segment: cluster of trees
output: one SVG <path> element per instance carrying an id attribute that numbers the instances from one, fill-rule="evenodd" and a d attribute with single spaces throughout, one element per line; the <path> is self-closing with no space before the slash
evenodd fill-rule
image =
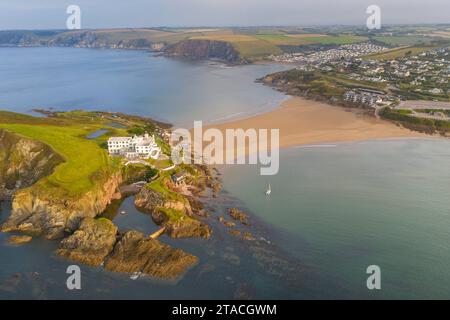
<path id="1" fill-rule="evenodd" d="M 131 135 L 142 135 L 146 133 L 146 132 L 150 134 L 154 132 L 155 132 L 156 128 L 155 124 L 149 123 L 145 125 L 147 126 L 141 127 L 136 127 L 130 128 L 126 131 Z"/>

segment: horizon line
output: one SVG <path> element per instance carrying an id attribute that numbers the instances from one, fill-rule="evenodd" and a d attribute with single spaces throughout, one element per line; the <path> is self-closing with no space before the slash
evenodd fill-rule
<path id="1" fill-rule="evenodd" d="M 346 27 L 365 28 L 365 24 L 351 24 L 337 23 L 335 24 L 321 24 L 299 25 L 250 25 L 246 26 L 242 25 L 218 26 L 206 25 L 178 26 L 151 26 L 129 27 L 121 26 L 123 27 L 108 27 L 86 28 L 77 29 L 57 28 L 40 28 L 22 29 L 12 28 L 0 29 L 0 31 L 64 31 L 101 30 L 136 29 L 196 29 L 200 28 L 211 29 L 217 28 L 226 29 L 260 28 L 303 28 L 338 27 Z M 383 24 L 382 29 L 385 27 L 396 26 L 450 26 L 450 22 L 441 22 L 437 23 L 389 23 Z"/>

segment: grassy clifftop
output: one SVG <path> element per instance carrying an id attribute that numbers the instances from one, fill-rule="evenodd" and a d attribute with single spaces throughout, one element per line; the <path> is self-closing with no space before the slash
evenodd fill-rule
<path id="1" fill-rule="evenodd" d="M 143 125 L 138 120 L 122 119 L 103 113 L 94 113 L 77 111 L 65 113 L 54 113 L 46 118 L 21 115 L 9 112 L 0 112 L 0 128 L 7 130 L 44 143 L 49 146 L 65 160 L 59 165 L 51 175 L 40 180 L 33 188 L 41 195 L 47 194 L 53 196 L 59 195 L 70 198 L 74 198 L 92 190 L 99 181 L 119 168 L 118 161 L 110 158 L 102 146 L 107 138 L 112 135 L 128 135 L 125 129 L 114 127 L 113 121 L 121 121 L 131 125 Z M 93 139 L 86 138 L 91 134 L 99 130 L 106 130 L 106 134 Z"/>
<path id="2" fill-rule="evenodd" d="M 258 60 L 270 55 L 278 55 L 283 53 L 283 47 L 288 46 L 326 45 L 335 45 L 355 43 L 368 40 L 367 37 L 348 35 L 305 34 L 303 33 L 284 34 L 286 33 L 277 34 L 273 33 L 261 34 L 227 34 L 216 33 L 199 36 L 195 36 L 190 39 L 222 41 L 229 43 L 237 50 L 242 58 L 248 60 Z"/>
<path id="3" fill-rule="evenodd" d="M 71 195 L 77 195 L 89 191 L 93 186 L 93 182 L 95 175 L 107 170 L 111 167 L 112 163 L 105 150 L 103 150 L 94 142 L 81 138 L 82 135 L 87 135 L 90 131 L 83 128 L 52 126 L 38 126 L 18 124 L 0 124 L 0 127 L 40 141 L 49 145 L 59 154 L 64 158 L 64 163 L 58 166 L 54 173 L 38 182 L 40 187 L 53 192 L 57 190 L 58 192 L 64 191 Z"/>

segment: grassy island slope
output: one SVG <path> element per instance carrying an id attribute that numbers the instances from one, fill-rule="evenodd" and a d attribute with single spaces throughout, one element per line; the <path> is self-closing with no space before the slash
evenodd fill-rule
<path id="1" fill-rule="evenodd" d="M 7 222 L 2 225 L 2 231 L 19 231 L 28 233 L 45 235 L 47 238 L 54 239 L 63 237 L 66 231 L 73 231 L 77 229 L 81 221 L 87 217 L 94 217 L 103 212 L 112 199 L 119 196 L 118 188 L 123 182 L 123 166 L 120 158 L 110 158 L 105 149 L 105 143 L 108 137 L 130 135 L 132 130 L 160 130 L 169 126 L 148 119 L 116 113 L 75 111 L 67 112 L 58 112 L 40 111 L 48 117 L 35 117 L 8 112 L 0 112 L 0 128 L 26 140 L 38 142 L 47 146 L 63 160 L 47 175 L 39 178 L 37 182 L 25 188 L 20 188 L 14 194 L 12 206 L 13 210 Z M 19 148 L 30 157 L 36 152 L 17 145 L 15 149 Z M 23 172 L 16 171 L 17 175 L 23 175 Z"/>
<path id="2" fill-rule="evenodd" d="M 102 173 L 106 173 L 117 167 L 114 163 L 108 156 L 106 151 L 100 147 L 98 141 L 86 139 L 89 134 L 105 127 L 101 121 L 93 120 L 87 124 L 76 121 L 71 121 L 67 119 L 39 118 L 3 112 L 0 115 L 0 128 L 40 141 L 48 145 L 64 159 L 64 163 L 60 164 L 51 175 L 39 181 L 36 189 L 40 194 L 45 193 L 55 196 L 59 194 L 70 197 L 75 197 L 91 190 Z M 108 128 L 108 130 L 118 130 L 113 128 Z"/>

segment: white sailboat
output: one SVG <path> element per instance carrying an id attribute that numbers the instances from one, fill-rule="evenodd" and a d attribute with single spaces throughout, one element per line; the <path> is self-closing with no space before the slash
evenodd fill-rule
<path id="1" fill-rule="evenodd" d="M 271 191 L 271 186 L 269 183 L 268 189 L 266 191 L 266 195 L 269 196 L 271 194 L 272 190 Z"/>

